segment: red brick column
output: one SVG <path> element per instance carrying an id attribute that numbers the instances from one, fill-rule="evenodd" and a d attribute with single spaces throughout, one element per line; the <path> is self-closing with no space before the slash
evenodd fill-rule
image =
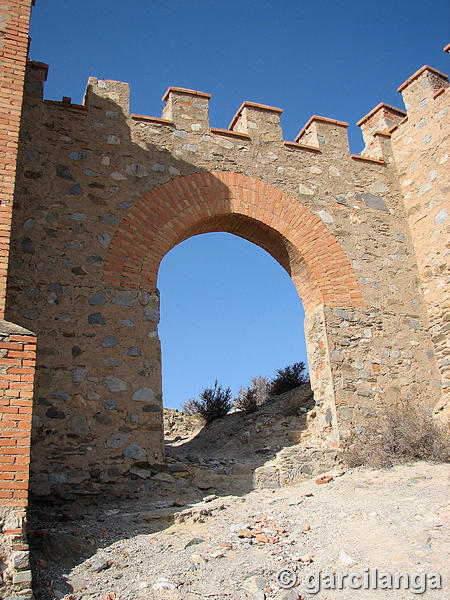
<path id="1" fill-rule="evenodd" d="M 0 329 L 0 506 L 18 506 L 23 507 L 27 505 L 31 426 L 34 376 L 36 355 L 36 337 L 25 330 L 20 333 L 2 333 Z"/>
<path id="2" fill-rule="evenodd" d="M 31 582 L 25 526 L 26 509 L 28 502 L 28 492 L 33 391 L 36 355 L 36 338 L 31 332 L 5 321 L 0 321 L 0 531 L 3 535 L 0 546 L 1 559 L 8 567 L 3 575 L 3 582 L 0 582 L 0 593 L 21 590 L 30 586 Z"/>
<path id="3" fill-rule="evenodd" d="M 29 24 L 32 0 L 3 0 L 0 4 L 0 318 L 4 315 L 7 272 L 9 251 L 13 196 L 14 192 L 19 133 L 25 72 L 29 38 Z"/>
<path id="4" fill-rule="evenodd" d="M 31 582 L 25 526 L 26 509 L 28 498 L 32 404 L 36 351 L 36 337 L 29 331 L 10 323 L 0 320 L 0 535 L 0 558 L 7 568 L 3 573 L 0 585 L 0 598 L 31 587 Z M 15 186 L 18 146 L 26 63 L 28 51 L 30 12 L 35 0 L 3 0 L 0 4 L 0 319 L 4 316 L 14 192 Z"/>

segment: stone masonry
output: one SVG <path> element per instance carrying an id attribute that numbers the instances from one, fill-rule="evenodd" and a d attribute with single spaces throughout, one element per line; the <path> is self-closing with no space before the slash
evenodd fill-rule
<path id="1" fill-rule="evenodd" d="M 284 141 L 280 125 L 281 109 L 244 101 L 226 131 L 209 126 L 209 94 L 171 86 L 164 95 L 162 118 L 130 114 L 127 83 L 89 78 L 83 105 L 42 99 L 48 65 L 26 60 L 31 0 L 11 0 L 0 3 L 0 53 L 4 68 L 0 104 L 4 133 L 0 136 L 2 265 L 4 317 L 0 332 L 0 522 L 9 550 L 2 546 L 5 585 L 17 590 L 29 584 L 23 524 L 27 499 L 31 412 L 32 416 L 30 490 L 38 496 L 97 493 L 112 483 L 125 482 L 134 464 L 164 462 L 159 316 L 158 267 L 166 252 L 185 239 L 204 232 L 227 231 L 253 242 L 268 251 L 291 276 L 305 307 L 305 330 L 311 379 L 317 406 L 317 435 L 333 447 L 389 404 L 407 401 L 419 403 L 443 416 L 449 412 L 448 387 L 448 81 L 445 75 L 426 65 L 401 86 L 406 112 L 381 103 L 360 121 L 366 146 L 361 155 L 350 155 L 346 123 L 313 115 L 293 142 Z M 14 552 L 25 553 L 15 568 Z"/>

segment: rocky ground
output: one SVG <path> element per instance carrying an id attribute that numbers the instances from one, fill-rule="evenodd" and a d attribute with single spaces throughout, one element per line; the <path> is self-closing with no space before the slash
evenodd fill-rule
<path id="1" fill-rule="evenodd" d="M 252 415 L 233 414 L 201 430 L 194 418 L 187 419 L 175 411 L 165 411 L 168 467 L 155 471 L 146 466 L 135 467 L 133 494 L 64 503 L 59 506 L 35 503 L 29 525 L 36 599 L 42 600 L 190 600 L 208 598 L 215 600 L 271 600 L 383 598 L 415 598 L 426 573 L 441 573 L 443 590 L 429 590 L 424 596 L 439 599 L 448 598 L 448 517 L 448 466 L 417 463 L 379 471 L 363 469 L 344 470 L 332 453 L 324 453 L 314 448 L 305 425 L 313 419 L 314 408 L 307 388 L 293 392 L 303 409 L 298 416 L 286 415 L 292 402 L 291 393 Z M 324 574 L 344 572 L 363 573 L 365 568 L 378 568 L 378 572 L 418 574 L 416 585 L 411 579 L 411 590 L 351 590 L 347 584 L 339 591 L 324 590 Z M 293 577 L 297 577 L 298 586 L 283 589 Z M 322 590 L 316 591 L 320 573 Z"/>

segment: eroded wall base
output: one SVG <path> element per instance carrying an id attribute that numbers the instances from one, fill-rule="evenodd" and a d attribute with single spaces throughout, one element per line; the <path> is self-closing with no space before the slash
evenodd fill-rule
<path id="1" fill-rule="evenodd" d="M 26 524 L 26 508 L 0 507 L 0 570 L 1 574 L 0 585 L 0 593 L 2 598 L 10 597 L 15 598 L 20 593 L 20 600 L 26 600 L 32 597 L 31 588 L 31 583 L 32 577 L 29 559 L 29 549 L 27 541 L 25 528 Z"/>

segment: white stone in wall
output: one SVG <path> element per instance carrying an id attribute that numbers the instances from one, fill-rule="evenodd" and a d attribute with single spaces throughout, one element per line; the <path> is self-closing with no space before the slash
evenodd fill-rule
<path id="1" fill-rule="evenodd" d="M 328 223 L 329 224 L 333 223 L 333 217 L 327 212 L 322 210 L 317 212 L 318 215 L 324 223 Z"/>
<path id="2" fill-rule="evenodd" d="M 298 187 L 300 194 L 305 195 L 313 195 L 314 193 L 314 191 L 308 188 L 302 184 L 299 184 L 299 187 Z"/>

